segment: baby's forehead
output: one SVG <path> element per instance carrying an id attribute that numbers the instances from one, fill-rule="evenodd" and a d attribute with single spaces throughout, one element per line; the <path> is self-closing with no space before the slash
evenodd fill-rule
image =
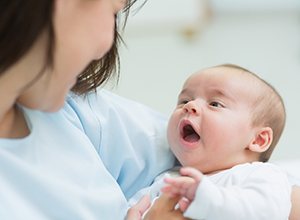
<path id="1" fill-rule="evenodd" d="M 248 78 L 253 78 L 252 74 L 243 70 L 235 68 L 229 67 L 218 66 L 216 67 L 212 67 L 200 70 L 194 73 L 187 78 L 186 82 L 195 81 L 201 82 L 202 81 L 206 82 L 207 81 L 211 82 L 214 81 L 218 82 L 219 81 L 234 80 L 245 81 L 250 79 Z"/>
<path id="2" fill-rule="evenodd" d="M 225 76 L 232 76 L 230 77 L 239 76 L 243 76 L 254 77 L 249 72 L 244 69 L 239 68 L 235 67 L 227 66 L 214 66 L 216 67 L 211 67 L 200 70 L 195 73 L 195 75 L 219 75 L 220 77 Z"/>
<path id="3" fill-rule="evenodd" d="M 207 68 L 199 71 L 193 74 L 188 78 L 184 84 L 183 89 L 198 91 L 204 90 L 208 91 L 222 91 L 229 90 L 233 93 L 237 93 L 241 96 L 244 95 L 250 98 L 257 95 L 255 91 L 259 91 L 258 87 L 260 87 L 258 81 L 254 75 L 246 71 L 235 68 L 218 66 L 218 67 Z"/>

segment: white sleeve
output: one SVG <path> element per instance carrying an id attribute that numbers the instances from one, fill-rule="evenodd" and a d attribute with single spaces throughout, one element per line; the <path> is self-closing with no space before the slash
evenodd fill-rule
<path id="1" fill-rule="evenodd" d="M 291 193 L 291 187 L 284 173 L 283 173 L 278 169 L 273 169 L 274 167 L 267 166 L 255 170 L 239 185 L 233 185 L 229 187 L 220 187 L 211 182 L 208 177 L 204 177 L 197 190 L 195 199 L 191 204 L 184 214 L 184 216 L 194 219 L 217 220 L 225 219 L 236 220 L 271 220 L 284 220 L 288 219 L 291 205 L 290 199 Z"/>

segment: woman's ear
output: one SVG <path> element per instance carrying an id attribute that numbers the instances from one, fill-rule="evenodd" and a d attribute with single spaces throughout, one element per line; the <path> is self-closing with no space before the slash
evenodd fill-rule
<path id="1" fill-rule="evenodd" d="M 273 140 L 273 130 L 269 127 L 264 127 L 260 129 L 259 129 L 255 137 L 250 144 L 249 143 L 248 149 L 254 152 L 259 152 L 257 153 L 265 152 L 270 146 Z"/>

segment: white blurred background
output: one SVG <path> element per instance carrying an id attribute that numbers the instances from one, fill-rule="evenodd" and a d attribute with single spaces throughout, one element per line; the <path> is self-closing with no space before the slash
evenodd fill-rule
<path id="1" fill-rule="evenodd" d="M 123 36 L 126 46 L 121 47 L 121 77 L 118 85 L 113 89 L 116 93 L 143 103 L 167 115 L 171 113 L 176 103 L 177 96 L 184 81 L 191 73 L 203 68 L 224 63 L 232 63 L 240 65 L 256 73 L 277 88 L 285 101 L 287 112 L 287 124 L 279 145 L 272 156 L 272 160 L 291 159 L 300 158 L 300 45 L 300 0 L 245 0 L 241 1 L 231 0 L 149 0 L 136 14 L 129 17 Z"/>

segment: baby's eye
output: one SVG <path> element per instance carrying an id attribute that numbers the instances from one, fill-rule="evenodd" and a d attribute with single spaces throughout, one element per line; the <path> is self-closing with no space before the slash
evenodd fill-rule
<path id="1" fill-rule="evenodd" d="M 184 105 L 188 103 L 190 101 L 186 100 L 182 99 L 184 100 L 178 100 L 178 103 L 176 104 L 180 105 Z"/>
<path id="2" fill-rule="evenodd" d="M 182 99 L 178 99 L 177 106 L 182 106 L 186 104 L 192 100 L 184 98 Z"/>
<path id="3" fill-rule="evenodd" d="M 213 101 L 209 103 L 210 106 L 218 108 L 222 108 L 225 106 L 219 102 L 215 101 Z"/>

